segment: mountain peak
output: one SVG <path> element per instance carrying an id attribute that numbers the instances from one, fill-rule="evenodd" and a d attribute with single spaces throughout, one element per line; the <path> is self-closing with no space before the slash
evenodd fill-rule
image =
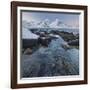
<path id="1" fill-rule="evenodd" d="M 59 28 L 62 22 L 58 19 L 54 19 L 56 20 L 54 21 L 50 24 L 50 27 Z"/>
<path id="2" fill-rule="evenodd" d="M 49 28 L 49 25 L 50 23 L 48 19 L 44 19 L 46 20 L 40 22 L 38 25 L 38 27 L 43 28 Z"/>
<path id="3" fill-rule="evenodd" d="M 40 21 L 29 21 L 31 22 L 24 21 L 22 22 L 22 26 L 26 27 L 27 28 L 61 28 L 74 29 L 78 29 L 79 27 L 80 26 L 76 27 L 72 26 L 65 23 L 56 18 L 55 20 L 51 22 L 49 19 L 47 19 Z"/>

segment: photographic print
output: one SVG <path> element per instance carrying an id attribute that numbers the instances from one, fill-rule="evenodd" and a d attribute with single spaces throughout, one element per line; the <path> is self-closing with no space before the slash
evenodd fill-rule
<path id="1" fill-rule="evenodd" d="M 12 88 L 16 88 L 46 86 L 68 85 L 77 84 L 83 84 L 87 83 L 87 7 L 85 6 L 66 5 L 54 4 L 33 3 L 23 2 L 12 2 L 12 27 L 13 33 L 12 31 L 13 37 L 13 55 L 12 60 L 13 58 L 12 67 L 12 80 L 11 84 Z"/>
<path id="2" fill-rule="evenodd" d="M 75 75 L 79 75 L 79 15 L 81 14 L 77 13 L 65 13 L 61 12 L 59 13 L 51 12 L 27 11 L 21 11 L 22 21 L 22 30 L 21 28 L 22 33 L 21 37 L 22 41 L 22 46 L 21 51 L 22 49 L 21 60 L 21 72 L 22 70 L 21 76 L 24 77 L 45 77 L 56 76 Z"/>

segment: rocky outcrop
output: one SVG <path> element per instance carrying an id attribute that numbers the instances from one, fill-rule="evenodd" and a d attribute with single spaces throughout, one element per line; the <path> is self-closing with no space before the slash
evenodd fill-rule
<path id="1" fill-rule="evenodd" d="M 69 40 L 68 45 L 75 46 L 79 46 L 79 39 L 77 39 L 75 40 L 70 41 Z"/>
<path id="2" fill-rule="evenodd" d="M 38 45 L 38 39 L 22 39 L 22 45 L 24 49 L 31 48 L 32 48 Z"/>
<path id="3" fill-rule="evenodd" d="M 76 36 L 72 33 L 61 31 L 52 31 L 53 34 L 56 34 L 62 37 L 65 41 L 69 42 L 69 41 L 77 39 L 76 38 Z"/>

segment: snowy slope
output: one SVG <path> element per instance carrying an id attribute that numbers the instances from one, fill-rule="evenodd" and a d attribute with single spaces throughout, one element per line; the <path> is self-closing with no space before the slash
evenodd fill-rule
<path id="1" fill-rule="evenodd" d="M 25 39 L 37 39 L 39 36 L 33 33 L 26 28 L 24 26 L 22 29 L 22 38 Z"/>

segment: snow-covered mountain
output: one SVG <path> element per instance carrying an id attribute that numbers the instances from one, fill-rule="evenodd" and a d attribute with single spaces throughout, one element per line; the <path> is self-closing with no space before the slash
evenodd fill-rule
<path id="1" fill-rule="evenodd" d="M 22 22 L 22 26 L 26 27 L 27 28 L 56 28 L 63 29 L 61 28 L 68 29 L 78 29 L 78 27 L 77 26 L 73 27 L 75 26 L 71 26 L 69 25 L 64 23 L 58 19 L 55 19 L 55 20 L 51 22 L 47 19 L 46 19 L 42 21 L 33 21 L 29 22 L 25 21 Z"/>
<path id="2" fill-rule="evenodd" d="M 69 27 L 59 20 L 57 19 L 51 23 L 50 26 L 52 28 L 69 28 Z"/>
<path id="3" fill-rule="evenodd" d="M 42 21 L 30 21 L 30 22 L 27 22 L 27 21 L 22 21 L 22 29 L 23 29 L 23 35 L 24 37 L 23 38 L 27 38 L 28 37 L 28 38 L 32 38 L 30 36 L 32 36 L 33 38 L 36 38 L 37 36 L 33 35 L 34 33 L 30 32 L 30 29 L 38 30 L 40 32 L 40 31 L 47 31 L 47 32 L 51 32 L 53 30 L 54 31 L 55 30 L 55 31 L 58 30 L 59 31 L 69 32 L 69 33 L 78 34 L 79 33 L 79 28 L 78 27 L 74 27 L 67 24 L 66 24 L 60 21 L 59 19 L 56 19 L 54 21 L 50 22 L 50 20 L 46 19 Z M 27 35 L 24 35 L 25 33 L 27 33 Z M 33 34 L 31 35 L 31 34 Z M 30 35 L 29 34 L 30 34 Z M 29 36 L 29 37 L 28 36 Z"/>
<path id="4" fill-rule="evenodd" d="M 24 20 L 23 22 L 22 20 L 22 27 L 26 28 L 30 29 L 28 28 L 33 28 L 38 27 L 38 23 L 40 23 L 35 21 L 28 22 Z"/>
<path id="5" fill-rule="evenodd" d="M 38 23 L 37 22 L 37 27 L 40 28 L 50 28 L 50 24 L 49 26 L 50 23 L 48 19 L 45 19 L 45 20 Z"/>

